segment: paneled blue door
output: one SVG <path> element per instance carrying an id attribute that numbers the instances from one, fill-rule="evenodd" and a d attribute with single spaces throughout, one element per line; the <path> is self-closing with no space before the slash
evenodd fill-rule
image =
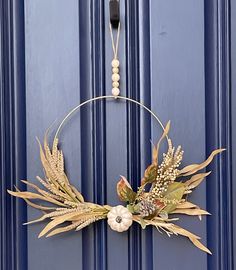
<path id="1" fill-rule="evenodd" d="M 172 125 L 171 136 L 176 144 L 181 144 L 185 150 L 185 163 L 201 162 L 215 148 L 226 147 L 228 151 L 211 165 L 212 174 L 191 197 L 194 202 L 211 212 L 212 216 L 201 220 L 183 217 L 179 224 L 203 237 L 202 241 L 212 250 L 213 256 L 208 256 L 191 245 L 187 239 L 173 236 L 169 238 L 153 229 L 142 230 L 137 226 L 122 234 L 111 231 L 103 221 L 79 232 L 72 232 L 50 238 L 38 239 L 37 236 L 45 223 L 24 227 L 21 223 L 38 217 L 40 213 L 34 209 L 29 208 L 22 202 L 7 195 L 6 189 L 17 185 L 25 189 L 18 180 L 27 178 L 34 182 L 35 176 L 43 174 L 38 156 L 39 152 L 35 137 L 43 138 L 46 129 L 54 123 L 53 129 L 71 108 L 92 97 L 111 93 L 111 68 L 112 50 L 109 29 L 109 0 L 0 0 L 1 28 L 0 59 L 1 149 L 1 255 L 0 260 L 1 270 L 70 270 L 160 270 L 234 270 L 235 235 L 232 228 L 236 224 L 235 208 L 236 174 L 235 165 L 236 136 L 235 121 L 236 95 L 231 89 L 235 88 L 236 66 L 236 37 L 232 30 L 236 23 L 236 6 L 233 0 L 120 0 L 121 18 L 120 54 L 121 94 L 141 101 L 157 113 L 164 123 L 171 119 Z M 71 182 L 82 191 L 86 199 L 97 203 L 115 205 L 119 203 L 116 193 L 116 184 L 121 173 L 130 179 L 134 188 L 138 185 L 143 173 L 151 158 L 151 141 L 156 142 L 161 132 L 160 128 L 145 112 L 134 106 L 121 102 L 97 102 L 83 109 L 67 123 L 61 135 L 63 149 L 66 157 L 66 168 Z"/>

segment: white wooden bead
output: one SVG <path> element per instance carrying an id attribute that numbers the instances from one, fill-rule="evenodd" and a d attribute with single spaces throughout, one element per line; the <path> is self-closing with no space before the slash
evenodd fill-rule
<path id="1" fill-rule="evenodd" d="M 119 88 L 115 88 L 115 86 L 112 90 L 112 94 L 115 96 L 117 96 L 121 93 L 120 92 Z"/>
<path id="2" fill-rule="evenodd" d="M 113 69 L 112 67 L 112 72 L 115 73 L 119 73 L 119 68 L 114 67 Z"/>
<path id="3" fill-rule="evenodd" d="M 118 81 L 114 81 L 112 84 L 112 85 L 114 88 L 118 88 L 119 86 L 119 82 Z"/>
<path id="4" fill-rule="evenodd" d="M 113 59 L 111 65 L 112 63 L 112 67 L 116 68 L 119 67 L 119 60 L 115 59 Z"/>
<path id="5" fill-rule="evenodd" d="M 120 79 L 120 75 L 115 73 L 115 74 L 112 75 L 112 81 L 115 82 L 119 81 Z"/>

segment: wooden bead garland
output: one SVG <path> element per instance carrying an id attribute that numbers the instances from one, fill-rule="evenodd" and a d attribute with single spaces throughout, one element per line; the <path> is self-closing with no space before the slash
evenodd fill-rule
<path id="1" fill-rule="evenodd" d="M 112 66 L 112 84 L 113 88 L 112 89 L 112 93 L 115 97 L 119 95 L 120 94 L 119 85 L 120 76 L 119 73 L 119 60 L 115 58 L 116 59 L 113 59 L 111 64 Z"/>

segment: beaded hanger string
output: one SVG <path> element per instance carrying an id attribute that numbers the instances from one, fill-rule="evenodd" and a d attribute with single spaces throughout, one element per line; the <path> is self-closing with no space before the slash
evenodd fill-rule
<path id="1" fill-rule="evenodd" d="M 68 112 L 67 114 L 61 122 L 55 134 L 55 135 L 54 139 L 58 137 L 60 132 L 66 121 L 70 119 L 71 116 L 83 106 L 89 103 L 92 103 L 99 100 L 108 99 L 112 100 L 116 99 L 128 101 L 137 105 L 145 110 L 150 113 L 159 124 L 164 131 L 164 126 L 158 116 L 150 109 L 146 106 L 140 102 L 125 96 L 120 96 L 119 83 L 120 78 L 119 71 L 118 49 L 119 45 L 120 33 L 120 23 L 119 23 L 117 31 L 116 40 L 115 42 L 112 26 L 110 23 L 110 32 L 112 44 L 113 54 L 114 54 L 113 59 L 111 63 L 112 67 L 112 95 L 106 95 L 102 96 L 94 97 L 81 103 Z M 168 141 L 168 137 L 166 134 L 166 138 Z"/>
<path id="2" fill-rule="evenodd" d="M 119 22 L 117 33 L 116 42 L 114 41 L 114 37 L 111 23 L 108 25 L 110 26 L 110 30 L 112 45 L 112 47 L 114 55 L 114 59 L 117 59 L 118 51 L 119 42 L 120 34 L 120 24 Z"/>
<path id="3" fill-rule="evenodd" d="M 119 83 L 120 77 L 119 72 L 119 68 L 118 51 L 119 42 L 120 32 L 120 23 L 119 23 L 117 32 L 116 41 L 115 41 L 113 33 L 113 31 L 111 23 L 110 24 L 110 31 L 112 46 L 114 56 L 113 59 L 111 63 L 112 67 L 112 93 L 114 97 L 116 97 L 120 94 Z"/>

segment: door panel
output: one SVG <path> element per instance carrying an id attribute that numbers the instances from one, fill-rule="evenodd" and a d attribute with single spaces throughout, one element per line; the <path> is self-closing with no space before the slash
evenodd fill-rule
<path id="1" fill-rule="evenodd" d="M 204 69 L 204 1 L 172 1 L 151 1 L 150 5 L 151 61 L 151 104 L 154 111 L 156 111 L 165 122 L 171 119 L 172 127 L 170 135 L 173 139 L 174 144 L 180 144 L 185 149 L 183 166 L 198 161 L 204 160 L 206 143 L 205 138 L 205 92 Z M 191 248 L 188 240 L 180 237 L 171 237 L 171 239 L 153 230 L 153 243 L 154 269 L 207 269 L 207 255 L 203 253 L 199 253 L 197 249 Z M 206 221 L 205 217 L 201 222 L 198 218 L 192 218 L 181 216 L 181 221 L 178 222 L 181 226 L 190 230 L 203 237 L 203 242 L 206 242 Z M 204 209 L 206 206 L 206 188 L 204 182 L 191 196 L 192 201 Z M 155 138 L 155 129 L 151 138 Z M 190 259 L 186 260 L 186 251 L 188 255 Z M 166 255 L 168 250 L 168 260 Z"/>
<path id="2" fill-rule="evenodd" d="M 58 124 L 68 111 L 83 101 L 92 97 L 111 93 L 111 68 L 112 52 L 109 28 L 109 1 L 99 0 L 80 1 L 48 0 L 33 0 L 1 5 L 4 9 L 0 13 L 8 19 L 6 24 L 1 19 L 1 56 L 5 56 L 6 61 L 1 63 L 1 110 L 1 155 L 6 161 L 3 165 L 2 184 L 1 233 L 1 270 L 26 270 L 26 263 L 29 270 L 70 269 L 97 270 L 114 269 L 141 270 L 233 269 L 233 247 L 232 240 L 234 220 L 232 191 L 235 175 L 232 166 L 235 157 L 232 150 L 234 145 L 233 111 L 236 99 L 232 92 L 230 74 L 235 71 L 234 61 L 230 62 L 230 24 L 229 17 L 236 13 L 234 8 L 230 9 L 230 1 L 176 0 L 120 0 L 121 22 L 122 20 L 119 50 L 121 85 L 121 94 L 139 100 L 152 109 L 166 123 L 170 118 L 172 126 L 171 136 L 175 144 L 181 144 L 185 151 L 183 165 L 202 161 L 214 149 L 224 145 L 229 149 L 226 154 L 216 160 L 210 167 L 214 172 L 191 196 L 192 201 L 213 213 L 212 217 L 205 218 L 201 221 L 196 218 L 181 217 L 177 223 L 202 237 L 202 241 L 212 249 L 214 255 L 208 256 L 191 245 L 189 241 L 181 237 L 168 237 L 151 228 L 144 230 L 134 224 L 128 232 L 120 234 L 110 230 L 105 221 L 99 222 L 79 232 L 71 232 L 49 238 L 38 239 L 37 235 L 46 223 L 35 224 L 25 228 L 20 223 L 39 217 L 40 212 L 26 206 L 7 195 L 5 190 L 21 183 L 15 179 L 26 178 L 36 183 L 35 175 L 43 175 L 36 136 L 42 141 L 46 130 L 50 127 L 49 137 L 51 141 Z M 64 150 L 66 171 L 71 182 L 81 190 L 86 200 L 104 204 L 116 205 L 120 203 L 116 193 L 116 184 L 121 174 L 127 177 L 136 189 L 146 167 L 151 161 L 151 142 L 156 143 L 161 133 L 161 129 L 146 112 L 134 105 L 120 101 L 100 101 L 79 110 L 66 124 L 60 135 L 60 147 Z M 6 249 L 15 254 L 11 259 L 6 253 Z M 12 225 L 4 236 L 8 223 Z M 14 79 L 20 74 L 21 81 Z M 17 117 L 8 117 L 9 112 Z M 11 82 L 10 89 L 6 82 Z M 21 126 L 24 131 L 19 132 Z"/>
<path id="3" fill-rule="evenodd" d="M 42 175 L 43 173 L 38 156 L 39 150 L 35 137 L 38 136 L 42 141 L 46 129 L 53 124 L 52 131 L 55 127 L 55 119 L 61 119 L 69 109 L 77 104 L 80 99 L 79 90 L 79 72 L 80 68 L 79 61 L 78 5 L 77 1 L 40 1 L 27 1 L 25 4 L 25 26 L 26 70 L 26 107 L 27 129 L 27 178 L 34 180 L 36 175 Z M 82 270 L 82 253 L 77 251 L 82 249 L 82 234 L 68 234 L 64 237 L 55 238 L 48 242 L 45 238 L 37 240 L 37 235 L 45 224 L 37 224 L 37 226 L 28 226 L 28 269 L 50 269 L 55 267 L 58 269 L 63 269 L 67 266 L 71 267 L 75 265 Z M 80 149 L 78 149 L 80 137 L 80 124 L 73 125 L 73 133 L 68 131 L 66 139 L 68 143 L 65 148 L 65 155 L 69 157 L 66 161 L 67 169 L 71 180 L 76 186 L 81 186 L 80 177 L 81 172 L 80 165 Z M 28 207 L 28 219 L 30 220 L 39 216 L 41 213 Z M 72 149 L 67 152 L 66 149 Z"/>
<path id="4" fill-rule="evenodd" d="M 150 31 L 150 41 L 138 50 L 139 45 L 147 36 L 144 28 L 143 38 L 137 25 L 139 20 L 132 22 L 129 17 L 133 15 L 133 10 L 139 9 L 139 5 L 127 3 L 121 5 L 121 15 L 126 24 L 122 24 L 120 55 L 121 66 L 122 92 L 135 98 L 147 96 L 146 100 L 165 122 L 171 118 L 173 125 L 172 135 L 176 143 L 180 143 L 186 149 L 185 158 L 190 162 L 203 160 L 205 156 L 204 55 L 204 10 L 203 1 L 182 1 L 178 4 L 173 1 L 151 1 L 149 6 L 144 6 L 142 12 L 149 15 Z M 69 109 L 78 104 L 82 93 L 87 97 L 110 92 L 110 73 L 111 51 L 109 29 L 103 22 L 108 22 L 108 9 L 103 10 L 95 3 L 78 5 L 78 1 L 72 1 L 68 4 L 63 1 L 40 1 L 26 2 L 26 38 L 27 112 L 27 140 L 31 146 L 27 151 L 28 178 L 33 179 L 38 173 L 40 166 L 36 161 L 38 150 L 34 137 L 38 134 L 42 139 L 44 130 L 56 119 L 61 119 Z M 68 123 L 62 135 L 62 146 L 65 151 L 67 168 L 72 182 L 81 188 L 81 176 L 88 183 L 82 183 L 82 192 L 88 193 L 87 198 L 100 203 L 119 204 L 115 187 L 120 174 L 128 175 L 136 187 L 143 171 L 136 165 L 142 163 L 143 157 L 150 154 L 150 137 L 144 135 L 146 122 L 152 120 L 143 113 L 143 122 L 139 123 L 139 111 L 120 102 L 110 102 L 106 104 L 96 104 L 94 110 L 90 105 L 86 113 L 87 123 L 84 131 L 79 135 L 83 128 L 77 116 Z M 40 269 L 52 266 L 57 258 L 57 268 L 62 269 L 67 265 L 78 265 L 79 270 L 82 266 L 82 254 L 86 253 L 85 263 L 90 256 L 91 262 L 84 269 L 96 269 L 96 265 L 103 267 L 107 262 L 108 270 L 117 267 L 124 269 L 140 269 L 140 263 L 144 257 L 143 269 L 147 269 L 149 263 L 143 252 L 141 242 L 143 238 L 152 239 L 152 247 L 146 247 L 149 253 L 153 253 L 153 268 L 172 268 L 193 269 L 206 268 L 206 255 L 191 247 L 187 240 L 174 237 L 170 239 L 165 235 L 161 235 L 155 230 L 141 233 L 140 228 L 134 227 L 130 233 L 117 234 L 106 228 L 106 224 L 100 224 L 88 229 L 85 233 L 73 233 L 48 239 L 38 240 L 34 232 L 38 232 L 43 224 L 39 224 L 28 228 L 28 241 L 29 269 Z M 206 235 L 206 221 L 183 218 L 181 224 L 204 236 Z M 146 69 L 140 62 L 139 53 L 149 54 L 149 62 L 142 64 L 150 66 L 150 74 L 148 79 L 137 69 Z M 205 208 L 205 184 L 193 195 L 193 200 Z M 149 126 L 152 141 L 155 142 L 160 134 L 160 127 L 151 122 Z M 189 256 L 199 258 L 193 267 L 191 259 L 182 264 L 186 256 L 184 250 L 188 251 Z M 142 87 L 140 94 L 140 83 L 143 79 L 149 80 L 150 88 Z M 39 214 L 29 208 L 27 217 L 31 219 Z M 82 169 L 80 165 L 85 151 L 88 155 Z M 38 255 L 37 250 L 42 250 L 43 262 Z M 142 143 L 143 147 L 142 156 L 138 153 Z M 83 38 L 89 38 L 85 48 Z M 124 254 L 122 262 L 117 254 Z M 95 28 L 95 21 L 102 23 Z M 87 82 L 80 75 L 83 71 Z M 90 19 L 89 8 L 94 17 Z M 90 170 L 90 174 L 84 172 L 80 170 Z M 170 259 L 166 260 L 167 249 Z M 81 144 L 91 149 L 81 148 Z M 139 134 L 141 130 L 143 134 L 143 139 Z M 107 31 L 104 36 L 104 27 Z M 83 11 L 84 17 L 80 18 Z M 104 82 L 102 76 L 106 76 Z M 129 172 L 127 165 L 131 167 Z"/>

